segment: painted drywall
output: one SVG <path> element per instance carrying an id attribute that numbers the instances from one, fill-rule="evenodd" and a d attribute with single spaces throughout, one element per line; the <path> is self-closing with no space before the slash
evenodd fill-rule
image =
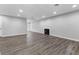
<path id="1" fill-rule="evenodd" d="M 10 36 L 19 35 L 26 34 L 27 30 L 26 19 L 24 18 L 13 17 L 7 16 L 1 16 L 2 20 L 2 36 Z"/>
<path id="2" fill-rule="evenodd" d="M 53 19 L 49 19 L 33 22 L 35 23 L 31 23 L 34 24 L 32 26 L 32 30 L 33 32 L 44 33 L 43 29 L 44 31 L 44 28 L 49 28 L 50 30 L 50 35 L 54 35 L 60 37 L 69 38 L 77 40 L 79 40 L 79 10 L 78 12 L 67 14 L 56 17 L 52 18 Z"/>
<path id="3" fill-rule="evenodd" d="M 0 15 L 0 36 L 2 36 L 2 17 Z"/>

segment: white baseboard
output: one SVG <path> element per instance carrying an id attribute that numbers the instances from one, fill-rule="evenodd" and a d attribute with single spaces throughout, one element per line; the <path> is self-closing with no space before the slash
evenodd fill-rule
<path id="1" fill-rule="evenodd" d="M 52 35 L 50 36 L 54 36 L 67 39 L 69 40 L 76 41 L 77 41 L 78 43 L 79 39 L 71 38 L 63 36 L 57 35 Z"/>
<path id="2" fill-rule="evenodd" d="M 22 35 L 26 35 L 26 33 L 22 33 L 20 34 L 16 34 L 4 35 L 0 36 L 1 37 L 6 37 L 15 36 Z"/>
<path id="3" fill-rule="evenodd" d="M 54 36 L 67 39 L 69 40 L 76 41 L 77 41 L 78 43 L 79 39 L 73 38 L 68 37 L 55 34 L 51 34 L 51 36 Z M 36 33 L 40 33 L 42 34 L 44 33 L 38 32 Z M 35 32 L 37 31 L 33 31 L 31 32 Z"/>
<path id="4" fill-rule="evenodd" d="M 79 39 L 71 38 L 59 35 L 57 35 L 54 34 L 50 36 L 54 36 L 67 39 L 69 40 L 76 41 L 77 41 L 78 43 Z M 22 34 L 17 34 L 5 35 L 1 35 L 0 37 L 7 37 L 20 35 L 26 35 L 26 33 L 20 33 Z M 39 33 L 38 31 L 37 33 Z"/>

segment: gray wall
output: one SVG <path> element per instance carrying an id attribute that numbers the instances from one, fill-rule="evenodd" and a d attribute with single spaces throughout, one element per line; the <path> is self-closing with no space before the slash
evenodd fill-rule
<path id="1" fill-rule="evenodd" d="M 50 18 L 46 20 L 43 20 L 32 23 L 33 24 L 32 27 L 32 31 L 35 32 L 43 33 L 44 32 L 43 29 L 45 28 L 49 28 L 51 33 L 49 34 L 54 35 L 59 37 L 68 38 L 74 40 L 79 40 L 79 12 L 76 12 L 74 13 L 62 15 L 51 19 Z"/>
<path id="2" fill-rule="evenodd" d="M 2 36 L 2 17 L 0 15 L 0 36 Z"/>
<path id="3" fill-rule="evenodd" d="M 2 22 L 2 36 L 8 36 L 19 35 L 26 34 L 27 30 L 27 28 L 25 27 L 27 27 L 26 23 L 26 19 L 22 18 L 15 17 L 5 16 L 1 16 Z"/>

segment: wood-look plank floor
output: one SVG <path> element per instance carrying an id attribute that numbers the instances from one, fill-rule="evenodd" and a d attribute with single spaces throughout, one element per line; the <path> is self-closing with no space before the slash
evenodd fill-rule
<path id="1" fill-rule="evenodd" d="M 78 55 L 79 53 L 79 42 L 73 41 L 66 39 L 53 36 L 44 35 L 39 33 L 29 32 L 28 31 L 27 35 L 23 35 L 11 37 L 8 37 L 0 38 L 0 54 L 3 55 Z"/>

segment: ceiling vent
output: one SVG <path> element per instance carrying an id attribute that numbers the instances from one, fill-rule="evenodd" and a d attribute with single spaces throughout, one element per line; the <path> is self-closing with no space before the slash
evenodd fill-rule
<path id="1" fill-rule="evenodd" d="M 59 6 L 61 4 L 54 4 L 54 6 Z"/>

